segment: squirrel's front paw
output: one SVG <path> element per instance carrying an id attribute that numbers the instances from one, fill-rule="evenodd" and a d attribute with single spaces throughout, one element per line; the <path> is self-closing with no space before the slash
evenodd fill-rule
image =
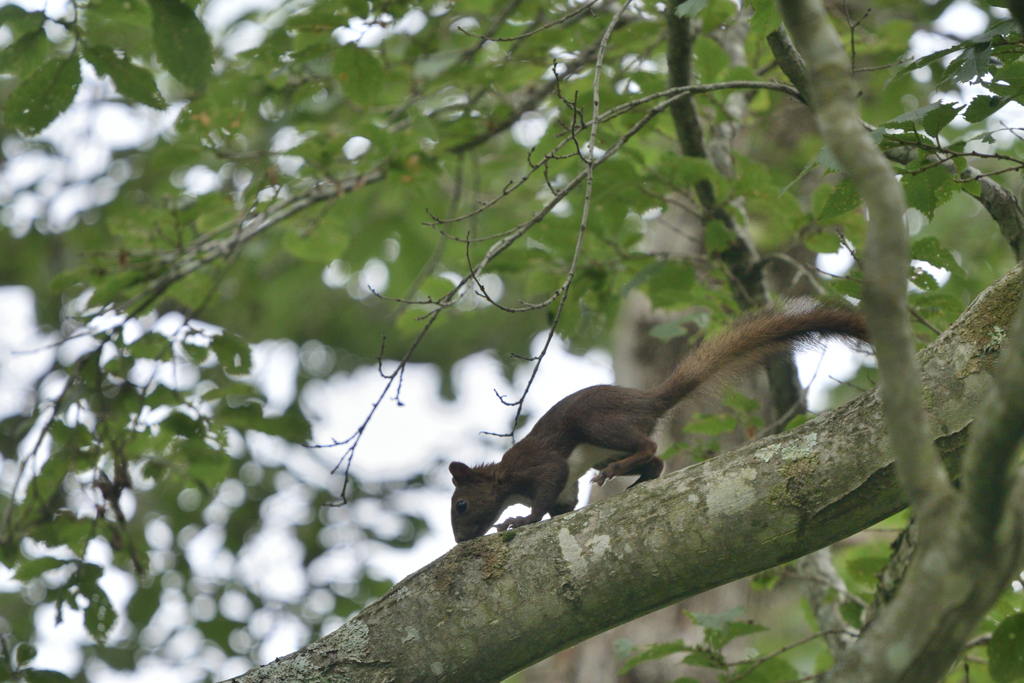
<path id="1" fill-rule="evenodd" d="M 509 529 L 514 529 L 525 525 L 529 523 L 529 518 L 525 516 L 519 517 L 510 517 L 494 525 L 494 527 L 500 531 L 503 531 Z"/>

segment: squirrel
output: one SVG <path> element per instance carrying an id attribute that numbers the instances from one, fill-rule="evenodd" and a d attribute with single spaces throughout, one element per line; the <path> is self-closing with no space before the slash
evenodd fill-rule
<path id="1" fill-rule="evenodd" d="M 801 346 L 816 345 L 828 339 L 868 342 L 868 333 L 863 315 L 838 303 L 804 305 L 798 300 L 784 307 L 767 307 L 739 318 L 726 332 L 704 341 L 681 359 L 672 375 L 660 385 L 649 391 L 608 385 L 589 386 L 562 399 L 540 418 L 529 434 L 506 451 L 500 461 L 471 468 L 460 461 L 449 465 L 455 488 L 451 504 L 451 519 L 455 540 L 460 543 L 484 534 L 493 526 L 502 530 L 539 522 L 547 513 L 554 517 L 574 510 L 578 497 L 578 479 L 590 468 L 599 470 L 592 482 L 599 485 L 616 476 L 640 475 L 630 487 L 661 476 L 665 462 L 656 456 L 657 444 L 650 437 L 661 417 L 695 390 L 717 387 L 771 358 Z M 494 524 L 503 511 L 516 502 L 532 507 L 529 516 L 511 517 Z"/>

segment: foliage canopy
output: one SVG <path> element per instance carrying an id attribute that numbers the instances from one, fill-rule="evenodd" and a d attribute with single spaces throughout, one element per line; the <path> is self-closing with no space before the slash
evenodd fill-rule
<path id="1" fill-rule="evenodd" d="M 48 365 L 21 406 L 1 416 L 0 559 L 24 588 L 0 596 L 5 656 L 0 671 L 43 680 L 32 668 L 38 605 L 81 611 L 92 641 L 82 649 L 115 670 L 133 668 L 145 654 L 176 660 L 158 616 L 172 604 L 191 606 L 183 632 L 222 654 L 257 660 L 262 632 L 254 615 L 290 615 L 312 634 L 335 625 L 388 588 L 357 562 L 349 581 L 308 585 L 306 594 L 286 601 L 262 595 L 229 571 L 284 495 L 298 496 L 303 511 L 280 525 L 296 540 L 306 568 L 335 545 L 375 541 L 406 549 L 426 530 L 422 517 L 393 508 L 393 493 L 426 481 L 364 482 L 345 477 L 361 433 L 336 435 L 336 481 L 297 481 L 278 460 L 258 464 L 254 451 L 311 445 L 311 416 L 298 401 L 272 407 L 253 379 L 252 343 L 285 337 L 303 346 L 296 390 L 311 380 L 384 360 L 385 395 L 398 390 L 407 359 L 449 367 L 472 352 L 492 348 L 512 372 L 538 333 L 558 331 L 576 351 L 609 344 L 612 323 L 626 294 L 640 289 L 660 308 L 690 315 L 650 331 L 662 342 L 716 328 L 761 299 L 736 268 L 736 254 L 756 244 L 756 272 L 772 260 L 802 261 L 796 273 L 829 295 L 860 297 L 860 268 L 828 279 L 814 271 L 814 254 L 860 249 L 866 224 L 859 195 L 817 137 L 804 98 L 769 45 L 781 22 L 774 3 L 758 0 L 740 10 L 730 0 L 628 3 L 464 0 L 438 3 L 323 0 L 241 12 L 214 0 L 85 0 L 34 12 L 12 4 L 0 8 L 3 161 L 1 283 L 28 285 L 35 297 Z M 933 24 L 951 5 L 884 1 L 833 6 L 833 21 L 848 38 L 866 119 L 878 145 L 892 157 L 911 206 L 913 307 L 922 344 L 951 322 L 980 290 L 1012 265 L 1022 237 L 977 208 L 992 180 L 1016 191 L 1024 152 L 1016 125 L 1024 84 L 1022 36 L 1005 11 L 983 3 L 970 7 L 983 32 L 951 39 Z M 1007 642 L 1022 631 L 1019 598 L 1011 594 L 992 615 L 991 678 L 1005 682 L 1024 674 Z M 703 222 L 699 258 L 680 259 L 648 242 L 655 221 L 679 209 Z M 679 152 L 672 107 L 693 102 L 704 135 L 727 143 L 727 159 Z M 691 79 L 673 82 L 665 19 L 692 22 Z M 394 524 L 383 532 L 339 507 L 321 507 L 339 497 L 379 500 Z M 217 534 L 225 570 L 197 569 L 186 549 L 199 534 Z M 123 119 L 154 122 L 147 136 L 105 143 L 92 129 Z M 134 591 L 119 614 L 102 586 L 103 569 L 134 574 Z M 865 595 L 875 587 L 864 567 L 888 553 L 881 545 L 840 565 Z M 625 665 L 688 648 L 668 643 L 633 656 Z M 782 666 L 759 668 L 761 680 L 787 680 L 793 672 Z M 735 619 L 709 631 L 730 639 L 745 628 Z M 695 424 L 712 435 L 729 416 Z"/>

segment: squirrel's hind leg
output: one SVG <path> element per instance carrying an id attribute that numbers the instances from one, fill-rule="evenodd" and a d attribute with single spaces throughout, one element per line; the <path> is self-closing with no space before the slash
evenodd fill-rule
<path id="1" fill-rule="evenodd" d="M 662 471 L 664 464 L 656 455 L 657 443 L 644 435 L 637 435 L 632 445 L 625 451 L 634 453 L 622 459 L 612 462 L 605 467 L 594 477 L 593 482 L 599 486 L 609 479 L 629 474 L 641 474 L 641 480 L 656 478 Z"/>

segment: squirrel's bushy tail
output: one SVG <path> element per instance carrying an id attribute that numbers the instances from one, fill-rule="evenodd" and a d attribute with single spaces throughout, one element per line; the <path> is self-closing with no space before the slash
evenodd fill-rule
<path id="1" fill-rule="evenodd" d="M 814 303 L 807 305 L 798 300 L 781 307 L 770 307 L 743 316 L 725 332 L 713 338 L 707 339 L 683 358 L 670 378 L 651 392 L 666 411 L 699 388 L 720 386 L 774 357 L 805 345 L 816 345 L 830 339 L 869 341 L 865 319 L 857 311 L 838 304 Z"/>

